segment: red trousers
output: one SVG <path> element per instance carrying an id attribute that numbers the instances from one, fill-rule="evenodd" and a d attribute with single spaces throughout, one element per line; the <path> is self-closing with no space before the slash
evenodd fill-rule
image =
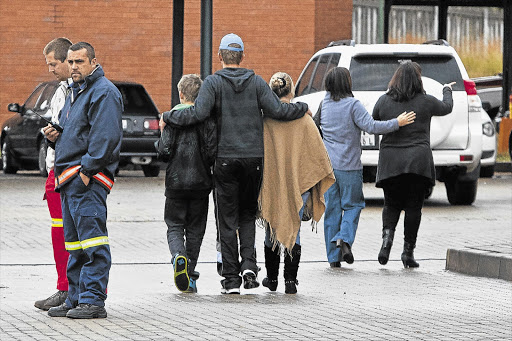
<path id="1" fill-rule="evenodd" d="M 55 187 L 54 170 L 52 169 L 49 173 L 45 187 L 45 198 L 47 202 L 51 218 L 52 218 L 51 230 L 53 250 L 57 273 L 57 290 L 68 291 L 67 265 L 69 254 L 65 248 L 65 242 L 63 226 L 62 213 L 60 194 L 55 192 Z"/>

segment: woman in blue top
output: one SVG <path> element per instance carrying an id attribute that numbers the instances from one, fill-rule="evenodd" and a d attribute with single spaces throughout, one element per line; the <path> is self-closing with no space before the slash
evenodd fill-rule
<path id="1" fill-rule="evenodd" d="M 393 119 L 386 121 L 375 121 L 365 108 L 361 102 L 353 97 L 351 77 L 349 71 L 342 67 L 335 67 L 328 72 L 325 81 L 326 95 L 321 106 L 320 126 L 322 130 L 324 143 L 328 152 L 334 171 L 336 182 L 325 194 L 326 206 L 324 221 L 324 229 L 327 257 L 331 267 L 339 267 L 342 260 L 352 265 L 354 259 L 351 249 L 355 236 L 361 211 L 365 206 L 362 188 L 363 184 L 361 156 L 361 130 L 374 134 L 383 134 L 395 131 L 400 127 L 414 122 L 415 112 L 404 113 Z"/>

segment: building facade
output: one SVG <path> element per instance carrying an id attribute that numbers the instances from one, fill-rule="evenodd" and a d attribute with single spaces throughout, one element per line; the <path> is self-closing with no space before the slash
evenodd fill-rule
<path id="1" fill-rule="evenodd" d="M 69 38 L 73 42 L 86 41 L 92 44 L 96 50 L 97 58 L 109 79 L 142 83 L 152 97 L 160 111 L 169 110 L 171 103 L 172 27 L 173 0 L 28 0 L 22 1 L 0 0 L 0 49 L 2 53 L 0 60 L 0 124 L 13 115 L 7 111 L 7 103 L 16 102 L 22 103 L 38 83 L 55 79 L 48 71 L 42 51 L 48 41 L 61 36 Z M 296 80 L 305 64 L 314 52 L 333 40 L 352 38 L 352 0 L 263 0 L 259 1 L 237 0 L 213 0 L 212 68 L 214 72 L 221 67 L 217 57 L 217 48 L 222 35 L 233 32 L 239 34 L 245 42 L 245 56 L 242 66 L 253 69 L 267 81 L 275 71 L 286 71 Z M 184 73 L 200 73 L 200 30 L 201 0 L 187 0 L 185 4 L 184 27 Z"/>

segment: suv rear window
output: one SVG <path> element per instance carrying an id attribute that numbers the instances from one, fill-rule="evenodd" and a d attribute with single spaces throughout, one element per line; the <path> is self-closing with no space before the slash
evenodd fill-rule
<path id="1" fill-rule="evenodd" d="M 123 99 L 124 109 L 123 114 L 127 115 L 146 116 L 158 116 L 159 113 L 155 105 L 152 100 L 143 86 L 136 84 L 127 84 L 115 83 L 116 87 L 118 88 L 121 93 Z"/>
<path id="2" fill-rule="evenodd" d="M 446 84 L 454 81 L 458 82 L 451 88 L 454 90 L 464 90 L 464 84 L 456 60 L 451 56 L 441 55 L 443 56 L 402 56 L 398 55 L 388 56 L 357 56 L 352 59 L 350 67 L 350 71 L 352 80 L 352 89 L 355 91 L 386 91 L 389 83 L 394 73 L 402 61 L 411 61 L 416 62 L 422 67 L 422 76 L 431 78 L 437 81 L 441 84 Z"/>

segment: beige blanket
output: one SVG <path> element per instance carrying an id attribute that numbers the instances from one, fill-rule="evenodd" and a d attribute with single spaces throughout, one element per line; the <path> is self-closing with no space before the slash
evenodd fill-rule
<path id="1" fill-rule="evenodd" d="M 326 150 L 315 123 L 309 115 L 305 115 L 303 118 L 287 122 L 270 119 L 264 119 L 264 160 L 263 179 L 259 198 L 260 212 L 260 218 L 270 225 L 272 238 L 275 246 L 278 241 L 289 251 L 293 248 L 301 223 L 299 212 L 303 204 L 301 194 L 311 189 L 310 201 L 308 199 L 306 211 L 311 211 L 314 222 L 319 222 L 325 210 L 325 204 L 323 195 L 335 181 L 333 170 Z"/>

